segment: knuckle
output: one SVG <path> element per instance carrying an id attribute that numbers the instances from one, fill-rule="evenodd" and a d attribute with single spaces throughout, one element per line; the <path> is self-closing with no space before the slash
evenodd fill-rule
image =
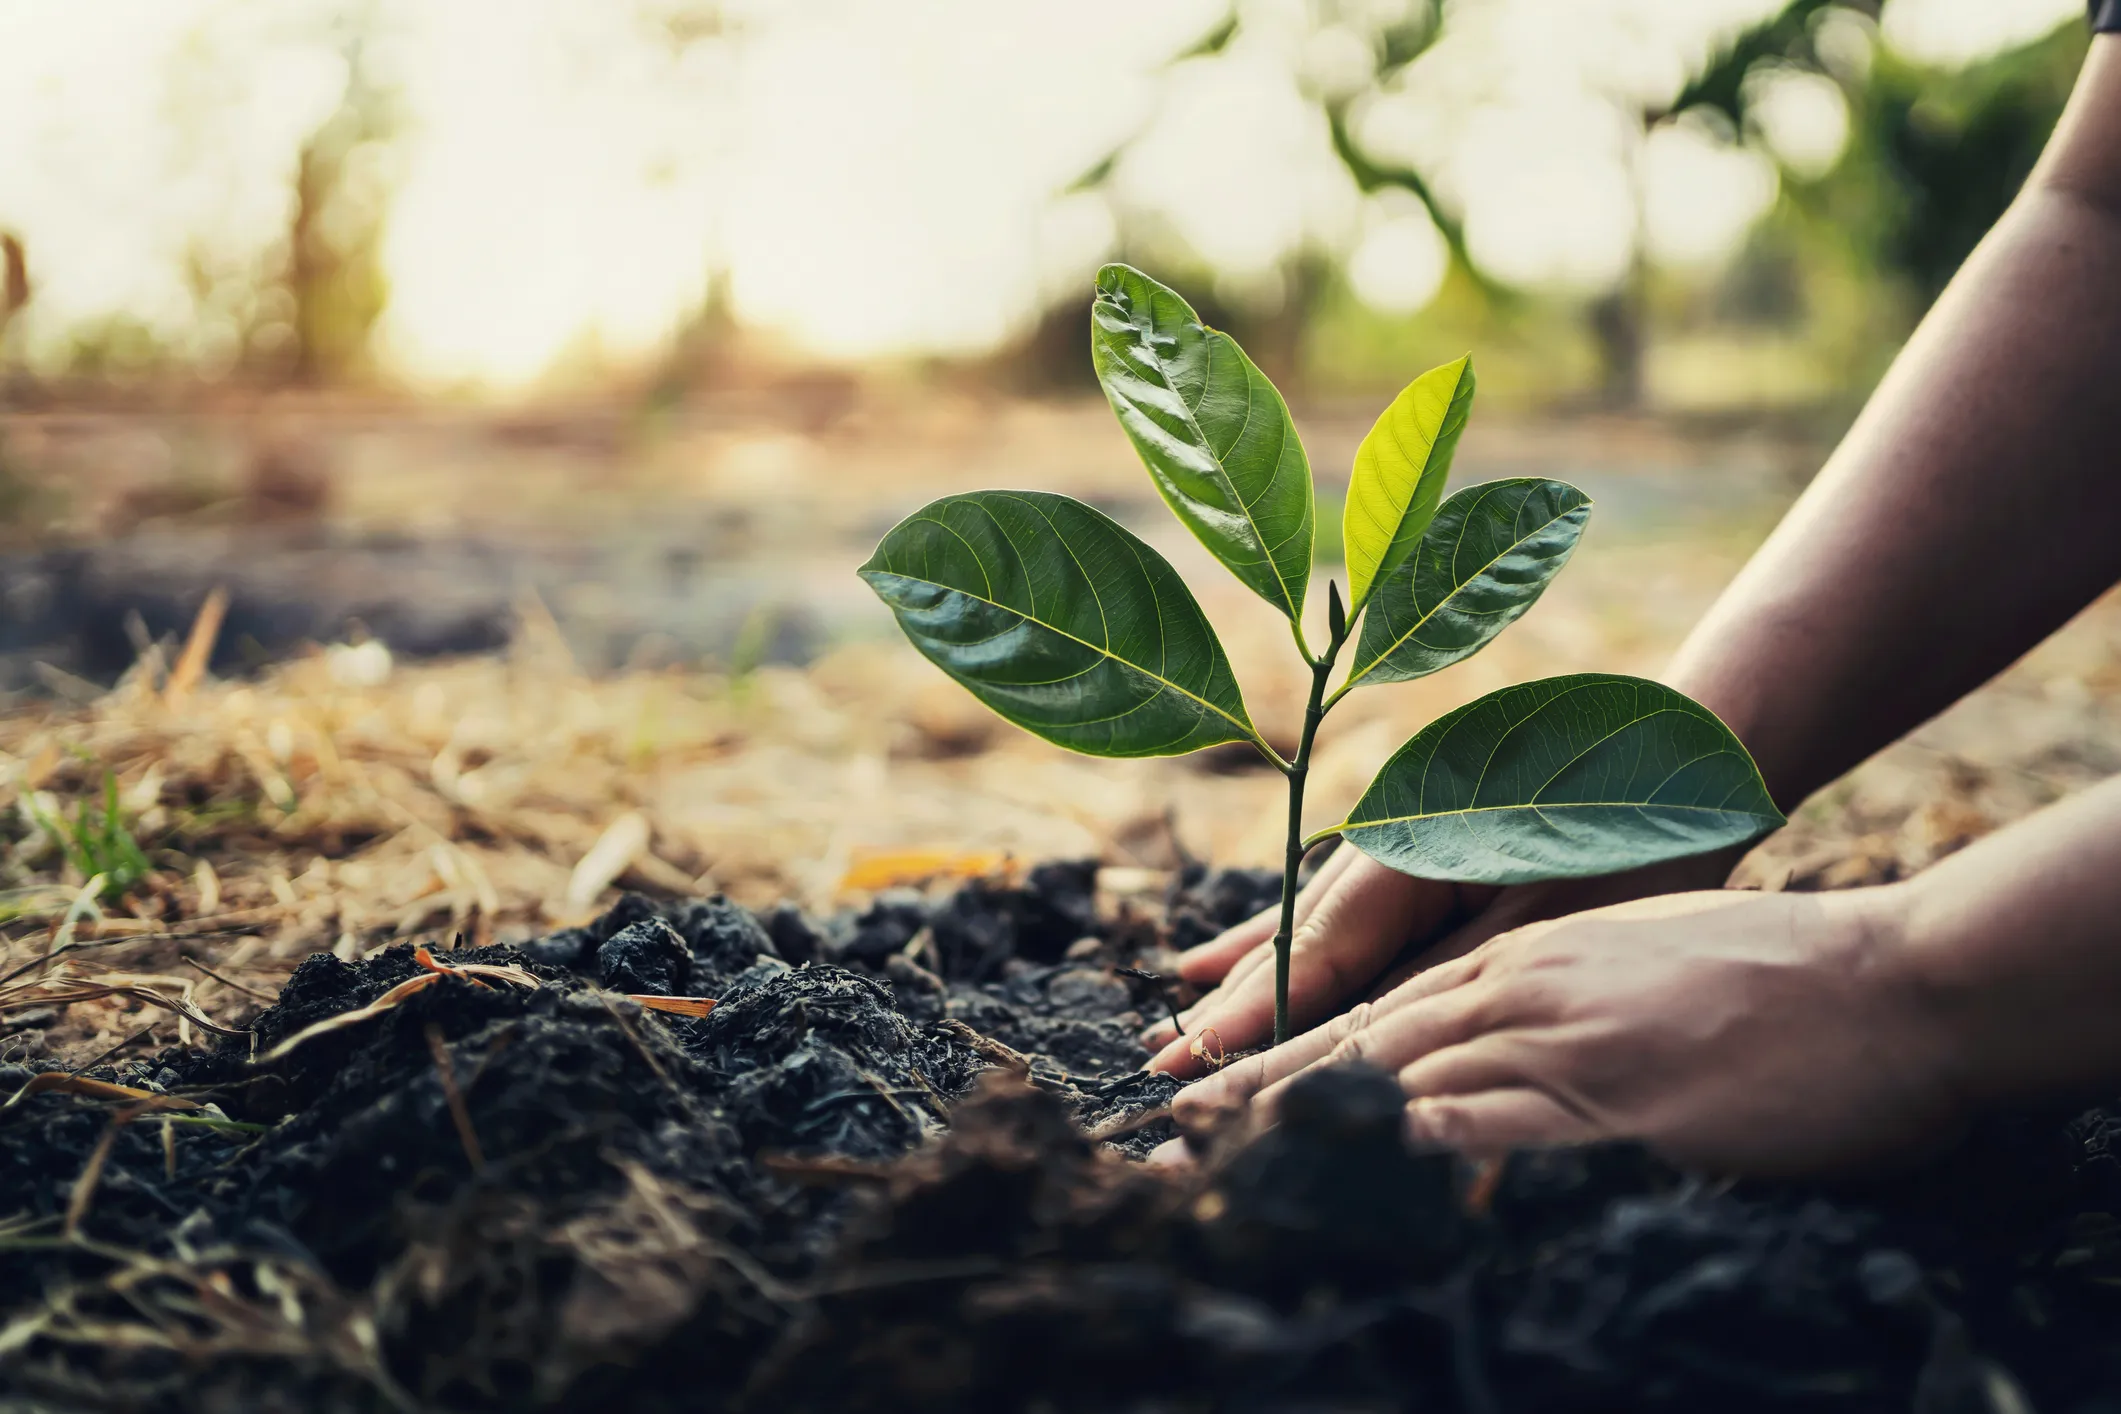
<path id="1" fill-rule="evenodd" d="M 1534 976 L 1521 975 L 1512 978 L 1504 985 L 1496 988 L 1485 1009 L 1486 1014 L 1494 1019 L 1522 1022 L 1556 1016 L 1564 1010 L 1564 991 L 1547 979 Z"/>
<path id="2" fill-rule="evenodd" d="M 1369 1040 L 1366 1033 L 1357 1031 L 1337 1041 L 1328 1055 L 1327 1062 L 1333 1065 L 1348 1065 L 1365 1060 L 1369 1052 Z"/>
<path id="3" fill-rule="evenodd" d="M 1432 1142 L 1449 1145 L 1461 1142 L 1464 1137 L 1465 1126 L 1462 1115 L 1450 1101 L 1433 1098 L 1418 1098 L 1410 1102 L 1408 1108 L 1421 1135 Z"/>
<path id="4" fill-rule="evenodd" d="M 1315 910 L 1296 926 L 1291 936 L 1292 952 L 1307 952 L 1322 949 L 1326 935 L 1325 919 L 1320 916 L 1328 911 L 1324 907 Z"/>
<path id="5" fill-rule="evenodd" d="M 1334 1018 L 1328 1023 L 1327 1036 L 1336 1049 L 1353 1041 L 1369 1027 L 1373 1015 L 1371 1003 L 1362 1002 Z"/>

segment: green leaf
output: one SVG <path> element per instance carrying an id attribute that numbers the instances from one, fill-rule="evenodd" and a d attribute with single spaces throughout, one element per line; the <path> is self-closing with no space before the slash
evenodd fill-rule
<path id="1" fill-rule="evenodd" d="M 1590 498 L 1566 483 L 1541 479 L 1505 479 L 1456 492 L 1439 509 L 1409 561 L 1380 581 L 1365 619 L 1346 687 L 1404 681 L 1424 676 L 1471 656 L 1530 608 L 1571 555 L 1591 511 Z"/>
<path id="2" fill-rule="evenodd" d="M 1066 496 L 1026 491 L 985 491 L 939 499 L 891 529 L 860 574 L 891 608 L 916 648 L 998 714 L 1056 744 L 1093 755 L 1119 757 L 1175 755 L 1226 742 L 1258 740 L 1223 650 L 1196 601 L 1167 561 L 1107 516 Z"/>
<path id="3" fill-rule="evenodd" d="M 1469 355 L 1420 375 L 1404 389 L 1379 417 L 1356 452 L 1343 517 L 1344 562 L 1350 575 L 1351 613 L 1367 604 L 1372 589 L 1412 554 L 1438 507 L 1459 439 L 1468 418 L 1477 383 Z"/>
<path id="4" fill-rule="evenodd" d="M 1180 295 L 1130 267 L 1110 264 L 1099 272 L 1092 309 L 1092 360 L 1116 414 L 1171 510 L 1239 579 L 1293 620 L 1301 618 L 1312 561 L 1314 502 L 1310 466 L 1282 396 L 1228 335 L 1207 328 Z"/>
<path id="5" fill-rule="evenodd" d="M 1750 841 L 1784 823 L 1746 749 L 1713 713 L 1670 688 L 1638 678 L 1585 673 L 1504 688 L 1438 719 L 1409 740 L 1385 765 L 1337 832 L 1381 863 L 1418 877 L 1498 884 L 1604 874 Z"/>

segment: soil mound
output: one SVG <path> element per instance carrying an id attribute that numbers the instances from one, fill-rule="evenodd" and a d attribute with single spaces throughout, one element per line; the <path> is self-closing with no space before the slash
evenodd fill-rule
<path id="1" fill-rule="evenodd" d="M 1993 1124 L 1921 1174 L 1861 1191 L 1709 1184 L 1623 1144 L 1521 1155 L 1493 1170 L 1403 1145 L 1394 1082 L 1360 1068 L 1321 1074 L 1292 1093 L 1284 1122 L 1180 1180 L 1130 1161 L 1164 1138 L 1172 1081 L 1142 1074 L 1134 1032 L 1161 1004 L 1155 981 L 1123 976 L 1167 936 L 1140 919 L 1099 920 L 1090 865 L 1060 864 L 937 899 L 902 892 L 824 922 L 783 907 L 762 919 L 721 898 L 667 906 L 631 896 L 598 921 L 524 944 L 427 956 L 405 945 L 358 963 L 311 957 L 246 1039 L 56 1081 L 0 1070 L 0 1362 L 0 1409 L 253 1410 L 719 1409 L 1906 1410 L 1921 1414 L 2121 1410 L 2121 1111 Z M 1257 875 L 1193 874 L 1169 903 L 1167 929 L 1210 932 L 1258 905 Z M 718 999 L 703 1016 L 667 1007 L 688 996 Z"/>

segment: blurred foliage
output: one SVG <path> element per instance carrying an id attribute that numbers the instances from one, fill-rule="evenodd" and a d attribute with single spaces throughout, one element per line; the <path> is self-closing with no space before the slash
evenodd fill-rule
<path id="1" fill-rule="evenodd" d="M 101 881 L 95 897 L 107 899 L 121 896 L 152 873 L 152 866 L 134 836 L 122 810 L 115 775 L 105 769 L 100 800 L 86 798 L 77 804 L 70 820 L 41 806 L 34 791 L 21 796 L 25 809 L 56 850 L 86 882 Z"/>
<path id="2" fill-rule="evenodd" d="M 339 108 L 304 145 L 299 156 L 283 279 L 293 301 L 290 371 L 297 380 L 310 381 L 360 370 L 367 364 L 371 334 L 388 298 L 380 257 L 387 194 L 383 163 L 392 114 L 388 97 L 369 80 L 357 46 L 350 54 L 348 87 Z"/>
<path id="3" fill-rule="evenodd" d="M 1238 336 L 1273 377 L 1289 386 L 1369 387 L 1408 367 L 1424 367 L 1480 346 L 1490 395 L 1633 402 L 1661 345 L 1683 335 L 1773 342 L 1777 358 L 1814 363 L 1836 395 L 1858 396 L 2023 182 L 2063 105 L 2087 44 L 2082 22 L 2066 24 L 2044 39 L 1954 71 L 1916 65 L 1876 40 L 1877 0 L 1795 0 L 1731 40 L 1667 103 L 1634 114 L 1644 134 L 1685 114 L 1708 115 L 1731 139 L 1772 155 L 1756 107 L 1773 78 L 1790 72 L 1825 76 L 1844 97 L 1850 118 L 1847 150 L 1823 174 L 1781 169 L 1781 197 L 1735 259 L 1711 273 L 1658 270 L 1641 257 L 1615 289 L 1593 300 L 1546 297 L 1511 288 L 1473 258 L 1458 213 L 1423 172 L 1363 150 L 1351 116 L 1433 47 L 1452 19 L 1444 0 L 1308 0 L 1308 24 L 1359 40 L 1352 71 L 1301 75 L 1351 183 L 1363 193 L 1405 192 L 1429 214 L 1449 251 L 1449 271 L 1433 304 L 1412 317 L 1384 316 L 1364 308 L 1348 289 L 1337 250 L 1298 249 L 1268 278 L 1233 285 L 1152 214 L 1119 210 L 1119 258 L 1166 275 L 1208 319 Z M 303 143 L 293 168 L 286 230 L 263 252 L 194 251 L 190 271 L 199 332 L 172 346 L 141 321 L 120 314 L 74 330 L 71 372 L 96 379 L 173 366 L 317 382 L 363 376 L 371 367 L 371 337 L 389 297 L 379 252 L 391 194 L 398 103 L 366 56 L 382 27 L 374 0 L 338 8 L 326 39 L 345 61 L 345 87 L 335 111 Z M 1086 391 L 1082 300 L 1069 298 L 995 361 L 1008 385 L 1024 391 Z M 725 371 L 737 332 L 722 287 L 681 330 L 647 400 L 661 417 L 689 384 Z M 741 29 L 716 0 L 639 0 L 645 31 L 677 47 Z M 35 253 L 0 232 L 0 379 L 8 376 L 8 317 L 32 298 Z M 1239 39 L 1245 11 L 1236 5 L 1170 56 L 1168 65 L 1214 59 Z M 1105 188 L 1128 144 L 1122 143 L 1081 175 L 1075 189 Z M 0 515 L 10 493 L 0 470 Z"/>
<path id="4" fill-rule="evenodd" d="M 393 137 L 399 120 L 395 95 L 377 81 L 367 55 L 378 25 L 372 6 L 355 6 L 334 14 L 324 40 L 344 59 L 345 85 L 332 112 L 303 143 L 294 160 L 286 229 L 260 251 L 194 245 L 185 253 L 185 277 L 194 310 L 191 330 L 170 336 L 126 312 L 83 322 L 68 332 L 69 351 L 60 365 L 69 376 L 88 381 L 121 381 L 140 374 L 180 368 L 212 378 L 237 371 L 265 379 L 319 382 L 361 375 L 371 367 L 371 337 L 389 296 L 380 251 L 390 194 Z M 34 292 L 24 271 L 37 255 L 9 236 L 0 248 L 0 336 L 5 336 L 6 315 L 28 303 Z"/>
<path id="5" fill-rule="evenodd" d="M 1688 323 L 1803 337 L 1844 397 L 1860 398 L 1971 251 L 2011 202 L 2035 164 L 2070 93 L 2089 41 L 2082 23 L 2065 23 L 2044 38 L 1953 71 L 1914 63 L 1876 39 L 1873 4 L 1797 0 L 1774 19 L 1746 34 L 1675 99 L 1671 112 L 1711 109 L 1747 140 L 1758 142 L 1760 79 L 1792 71 L 1825 76 L 1838 86 L 1849 108 L 1846 149 L 1824 174 L 1782 171 L 1782 197 L 1733 264 L 1692 301 L 1661 290 L 1660 313 Z"/>
<path id="6" fill-rule="evenodd" d="M 1310 349 L 1311 371 L 1330 382 L 1360 377 L 1366 366 L 1418 367 L 1474 342 L 1504 350 L 1489 385 L 1507 387 L 1509 347 L 1531 353 L 1548 388 L 1603 388 L 1608 401 L 1632 402 L 1644 383 L 1641 364 L 1654 339 L 1680 328 L 1716 327 L 1781 343 L 1780 354 L 1803 357 L 1790 340 L 1809 344 L 1823 390 L 1858 398 L 2024 183 L 2067 100 L 2089 40 L 2082 23 L 2065 23 L 2043 39 L 1952 71 L 1911 62 L 1877 40 L 1875 0 L 1793 0 L 1763 23 L 1738 33 L 1664 109 L 1639 114 L 1644 130 L 1694 109 L 1714 112 L 1734 138 L 1768 151 L 1754 108 L 1768 81 L 1791 72 L 1825 76 L 1841 90 L 1849 111 L 1849 137 L 1843 153 L 1823 174 L 1800 173 L 1781 163 L 1782 196 L 1736 260 L 1707 283 L 1638 264 L 1618 289 L 1563 319 L 1549 302 L 1527 302 L 1481 270 L 1464 243 L 1461 226 L 1421 173 L 1373 160 L 1351 139 L 1344 116 L 1360 93 L 1320 94 L 1337 152 L 1362 191 L 1398 186 L 1422 201 L 1449 246 L 1454 271 L 1435 303 L 1408 321 L 1367 316 L 1345 293 L 1324 302 Z M 1372 34 L 1376 87 L 1387 83 L 1434 42 L 1443 19 L 1435 0 L 1418 0 L 1401 21 Z M 1350 25 L 1340 0 L 1315 0 L 1316 23 Z"/>
<path id="7" fill-rule="evenodd" d="M 1851 140 L 1841 159 L 1822 179 L 1787 182 L 1790 212 L 1823 234 L 1835 233 L 1861 262 L 1903 286 L 1925 308 L 2017 193 L 2039 156 L 2071 90 L 2089 40 L 2080 25 L 2067 24 L 2042 40 L 1951 73 L 1911 64 L 1881 45 L 1863 74 L 1835 73 L 1817 61 L 1807 41 L 1794 42 L 1781 61 L 1814 67 L 1841 82 L 1851 107 Z"/>

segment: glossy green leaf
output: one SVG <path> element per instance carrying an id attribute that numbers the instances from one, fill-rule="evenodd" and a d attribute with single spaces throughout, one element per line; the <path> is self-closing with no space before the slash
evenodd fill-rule
<path id="1" fill-rule="evenodd" d="M 1294 620 L 1301 617 L 1312 562 L 1314 502 L 1310 466 L 1281 395 L 1228 335 L 1207 328 L 1180 295 L 1130 267 L 1112 264 L 1099 272 L 1092 309 L 1092 361 L 1116 414 L 1171 510 L 1240 580 Z"/>
<path id="2" fill-rule="evenodd" d="M 860 573 L 891 609 L 917 649 L 1004 718 L 1061 746 L 1094 755 L 1120 757 L 1171 755 L 1257 736 L 1222 648 L 1190 592 L 1166 560 L 1104 514 L 1065 496 L 1025 491 L 985 491 L 939 499 L 891 529 Z"/>
<path id="3" fill-rule="evenodd" d="M 1424 676 L 1471 656 L 1530 608 L 1569 558 L 1588 519 L 1592 503 L 1572 485 L 1544 479 L 1510 479 L 1481 484 L 1453 494 L 1438 510 L 1412 557 L 1378 584 L 1363 624 L 1347 685 L 1399 682 Z"/>
<path id="4" fill-rule="evenodd" d="M 1373 588 L 1411 555 L 1437 510 L 1459 439 L 1468 419 L 1477 383 L 1469 355 L 1421 375 L 1405 388 L 1379 417 L 1356 452 L 1343 517 L 1344 560 L 1350 579 L 1351 613 L 1365 607 Z"/>
<path id="5" fill-rule="evenodd" d="M 1638 678 L 1588 674 L 1553 678 L 1502 689 L 1438 719 L 1409 740 L 1380 771 L 1338 832 L 1366 853 L 1396 870 L 1420 877 L 1500 884 L 1608 873 L 1738 844 L 1784 823 L 1745 748 L 1713 713 L 1670 688 Z"/>

